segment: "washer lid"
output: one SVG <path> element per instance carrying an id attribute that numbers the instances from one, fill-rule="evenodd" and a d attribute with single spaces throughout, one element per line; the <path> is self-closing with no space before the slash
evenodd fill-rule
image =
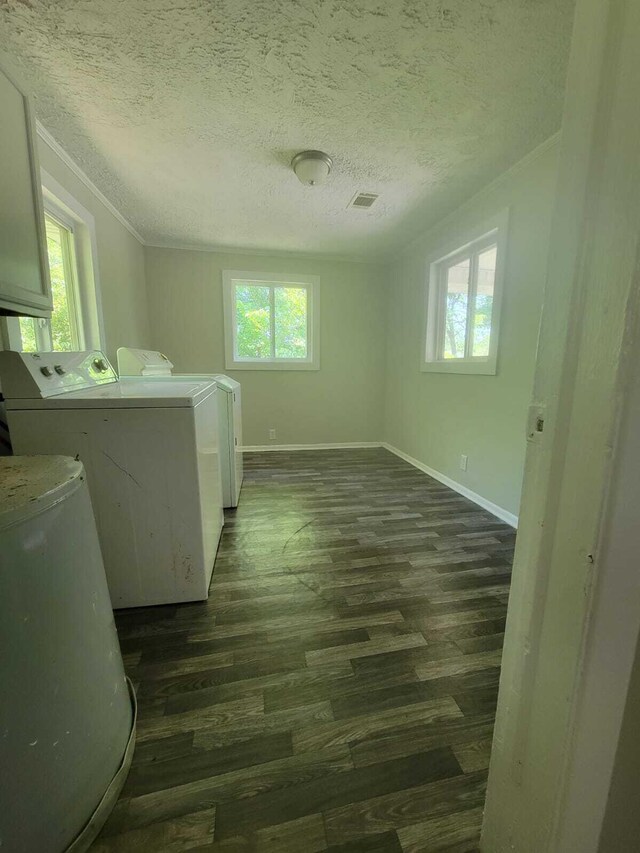
<path id="1" fill-rule="evenodd" d="M 0 458 L 0 530 L 28 519 L 52 506 L 73 492 L 84 479 L 84 470 L 81 462 L 65 456 L 12 456 Z"/>
<path id="2" fill-rule="evenodd" d="M 192 408 L 216 390 L 216 383 L 212 381 L 178 381 L 174 379 L 149 379 L 140 378 L 126 378 L 111 384 L 86 390 L 61 394 L 44 399 L 15 399 L 6 401 L 7 409 L 31 410 L 36 409 L 81 409 L 104 408 L 113 409 L 136 408 Z"/>

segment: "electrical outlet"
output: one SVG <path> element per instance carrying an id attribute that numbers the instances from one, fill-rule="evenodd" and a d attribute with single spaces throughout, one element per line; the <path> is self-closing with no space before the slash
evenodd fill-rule
<path id="1" fill-rule="evenodd" d="M 274 429 L 269 429 L 269 439 L 272 440 L 276 439 L 276 430 Z"/>
<path id="2" fill-rule="evenodd" d="M 462 454 L 460 458 L 460 468 L 463 472 L 467 470 L 468 457 L 466 454 Z"/>

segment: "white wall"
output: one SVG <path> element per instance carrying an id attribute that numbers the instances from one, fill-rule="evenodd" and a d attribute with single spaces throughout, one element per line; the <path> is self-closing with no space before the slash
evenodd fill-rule
<path id="1" fill-rule="evenodd" d="M 383 280 L 376 265 L 304 258 L 233 254 L 147 247 L 146 270 L 152 347 L 166 353 L 178 372 L 228 373 L 243 384 L 244 445 L 337 443 L 382 441 L 385 349 Z M 223 269 L 310 274 L 320 276 L 320 369 L 316 371 L 232 371 L 224 368 L 222 280 Z M 269 440 L 269 429 L 276 429 L 276 441 Z"/>
<path id="2" fill-rule="evenodd" d="M 640 809 L 638 809 L 638 780 L 640 776 L 640 745 L 638 735 L 638 719 L 640 719 L 640 642 L 637 648 L 629 683 L 629 688 L 613 771 L 599 843 L 598 853 L 628 853 L 637 846 L 640 835 Z"/>
<path id="3" fill-rule="evenodd" d="M 640 587 L 638 581 L 638 426 L 632 423 L 632 456 L 621 455 L 627 427 L 618 432 L 626 405 L 637 407 L 632 377 L 638 377 L 640 296 L 638 281 L 638 236 L 640 232 L 640 114 L 635 107 L 640 86 L 640 5 L 634 0 L 578 0 L 566 97 L 557 192 L 533 395 L 546 412 L 544 433 L 528 446 L 520 525 L 513 570 L 498 705 L 481 848 L 492 853 L 595 852 L 620 730 L 621 709 L 629 697 L 628 688 L 640 623 Z M 619 465 L 628 477 L 626 488 L 611 470 Z M 626 803 L 638 801 L 637 780 Z M 637 849 L 637 837 L 625 850 Z"/>
<path id="4" fill-rule="evenodd" d="M 558 144 L 546 145 L 496 181 L 406 249 L 386 270 L 387 296 L 387 361 L 385 439 L 392 445 L 513 514 L 518 514 L 524 459 L 526 417 L 531 394 L 549 236 L 551 212 L 555 193 Z M 419 370 L 423 330 L 427 258 L 459 237 L 462 245 L 466 232 L 507 207 L 510 211 L 505 282 L 497 376 L 424 373 Z M 468 471 L 459 470 L 460 454 L 468 455 Z"/>

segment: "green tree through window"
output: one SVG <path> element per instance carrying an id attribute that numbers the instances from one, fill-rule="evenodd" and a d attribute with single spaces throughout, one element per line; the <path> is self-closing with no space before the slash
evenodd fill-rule
<path id="1" fill-rule="evenodd" d="M 307 358 L 307 292 L 305 288 L 287 287 L 278 287 L 274 289 L 275 331 L 275 354 L 277 358 Z"/>
<path id="2" fill-rule="evenodd" d="M 242 358 L 269 358 L 271 354 L 271 329 L 270 288 L 266 286 L 262 286 L 247 284 L 238 284 L 236 290 L 237 355 Z"/>
<path id="3" fill-rule="evenodd" d="M 492 245 L 482 251 L 472 252 L 466 257 L 444 268 L 444 297 L 443 325 L 441 338 L 442 356 L 445 360 L 476 358 L 485 358 L 489 356 L 493 310 L 497 246 Z"/>
<path id="4" fill-rule="evenodd" d="M 75 263 L 72 231 L 49 216 L 45 217 L 47 249 L 52 294 L 53 308 L 50 320 L 42 320 L 20 317 L 20 329 L 23 350 L 28 351 L 46 350 L 61 351 L 72 351 L 80 348 L 75 301 Z"/>
<path id="5" fill-rule="evenodd" d="M 235 293 L 236 356 L 241 359 L 270 359 L 306 359 L 308 355 L 308 295 L 306 287 L 286 284 L 235 282 Z"/>
<path id="6" fill-rule="evenodd" d="M 19 320 L 22 345 L 22 350 L 28 352 L 36 352 L 42 348 L 38 346 L 38 338 L 36 325 L 39 321 L 34 318 L 26 317 L 20 317 Z"/>

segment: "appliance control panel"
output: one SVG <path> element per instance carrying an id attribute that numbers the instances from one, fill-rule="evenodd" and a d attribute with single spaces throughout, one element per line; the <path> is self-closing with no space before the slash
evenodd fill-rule
<path id="1" fill-rule="evenodd" d="M 11 351 L 0 351 L 0 378 L 3 394 L 6 399 L 30 399 L 45 398 L 69 392 L 89 389 L 118 381 L 117 374 L 105 355 L 100 350 L 77 352 L 47 352 L 35 353 Z"/>
<path id="2" fill-rule="evenodd" d="M 166 355 L 158 351 L 145 350 L 127 347 L 120 347 L 117 352 L 119 376 L 172 376 L 173 365 Z"/>

